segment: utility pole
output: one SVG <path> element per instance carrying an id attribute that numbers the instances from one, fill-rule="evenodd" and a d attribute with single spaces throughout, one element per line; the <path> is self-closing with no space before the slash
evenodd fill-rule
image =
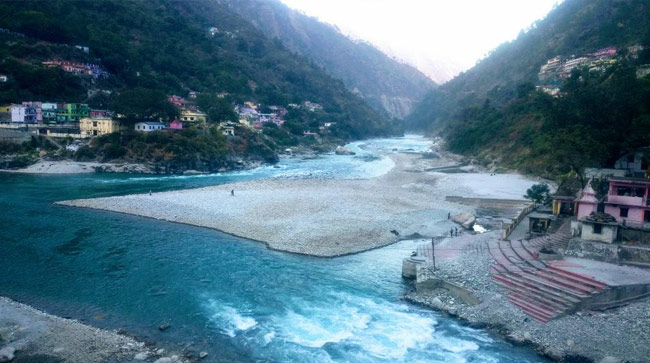
<path id="1" fill-rule="evenodd" d="M 435 240 L 433 237 L 431 241 L 432 247 L 432 255 L 433 269 L 435 272 L 436 267 L 435 266 Z"/>

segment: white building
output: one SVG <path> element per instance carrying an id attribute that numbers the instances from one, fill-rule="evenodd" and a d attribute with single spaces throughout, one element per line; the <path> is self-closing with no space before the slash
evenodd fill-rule
<path id="1" fill-rule="evenodd" d="M 135 124 L 135 130 L 141 132 L 151 132 L 161 130 L 165 128 L 165 124 L 158 122 L 140 122 Z"/>
<path id="2" fill-rule="evenodd" d="M 34 107 L 23 105 L 15 104 L 11 104 L 11 121 L 19 123 L 37 123 L 37 118 L 36 110 Z"/>

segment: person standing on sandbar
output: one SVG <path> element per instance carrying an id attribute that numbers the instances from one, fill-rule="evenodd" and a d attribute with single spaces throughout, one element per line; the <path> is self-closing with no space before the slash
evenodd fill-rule
<path id="1" fill-rule="evenodd" d="M 234 190 L 235 189 L 231 190 L 231 196 L 232 196 L 236 195 L 234 194 Z"/>

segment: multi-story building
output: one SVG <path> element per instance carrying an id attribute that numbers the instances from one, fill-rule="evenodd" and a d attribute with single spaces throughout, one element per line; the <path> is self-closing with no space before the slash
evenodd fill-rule
<path id="1" fill-rule="evenodd" d="M 66 104 L 67 114 L 67 121 L 72 122 L 78 122 L 82 118 L 89 116 L 90 109 L 87 104 L 68 103 Z"/>
<path id="2" fill-rule="evenodd" d="M 650 228 L 650 204 L 649 199 L 650 179 L 640 178 L 619 177 L 610 179 L 609 191 L 605 204 L 604 211 L 616 218 L 617 221 L 629 225 Z"/>
<path id="3" fill-rule="evenodd" d="M 81 119 L 79 124 L 80 132 L 82 137 L 90 137 L 99 136 L 116 132 L 120 131 L 122 128 L 120 121 L 109 118 L 94 118 L 86 117 Z"/>
<path id="4" fill-rule="evenodd" d="M 56 103 L 46 102 L 41 103 L 42 123 L 48 124 L 52 124 L 57 122 L 57 105 Z"/>
<path id="5" fill-rule="evenodd" d="M 20 104 L 12 104 L 11 107 L 11 121 L 19 123 L 28 123 L 32 124 L 37 123 L 37 113 L 35 108 L 31 106 L 28 106 Z"/>

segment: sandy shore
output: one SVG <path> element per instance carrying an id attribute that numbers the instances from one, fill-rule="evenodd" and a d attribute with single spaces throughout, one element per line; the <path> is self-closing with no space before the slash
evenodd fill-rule
<path id="1" fill-rule="evenodd" d="M 396 166 L 389 172 L 379 177 L 365 180 L 325 180 L 313 179 L 291 180 L 281 179 L 259 180 L 197 189 L 106 198 L 65 201 L 57 204 L 119 212 L 212 228 L 250 239 L 265 242 L 270 248 L 296 253 L 328 257 L 354 253 L 390 244 L 405 236 L 417 233 L 424 236 L 433 235 L 433 225 L 436 220 L 446 219 L 446 213 L 434 208 L 452 204 L 444 201 L 434 190 L 437 178 L 436 174 L 422 171 L 437 166 L 453 164 L 453 160 L 439 159 L 424 159 L 420 154 L 389 154 Z M 391 230 L 396 230 L 400 236 L 395 235 Z M 235 191 L 235 196 L 231 196 L 231 190 Z"/>
<path id="2" fill-rule="evenodd" d="M 139 361 L 143 360 L 163 362 L 186 362 L 177 355 L 169 355 L 162 349 L 155 350 L 150 348 L 130 337 L 122 335 L 116 332 L 99 329 L 81 323 L 47 314 L 28 306 L 0 296 L 0 361 L 4 361 L 2 356 L 11 357 L 11 361 L 22 362 L 77 362 L 81 363 L 90 362 Z"/>

